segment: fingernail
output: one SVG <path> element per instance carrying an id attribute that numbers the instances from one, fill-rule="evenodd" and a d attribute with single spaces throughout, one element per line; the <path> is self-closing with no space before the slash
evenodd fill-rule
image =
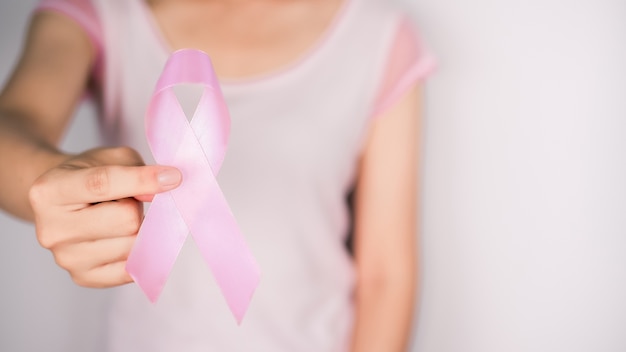
<path id="1" fill-rule="evenodd" d="M 182 177 L 181 172 L 176 169 L 168 169 L 162 171 L 158 173 L 157 178 L 160 185 L 164 187 L 170 187 L 178 185 L 181 181 Z"/>

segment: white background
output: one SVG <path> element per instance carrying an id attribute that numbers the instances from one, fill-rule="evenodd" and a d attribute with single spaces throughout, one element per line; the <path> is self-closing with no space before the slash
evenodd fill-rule
<path id="1" fill-rule="evenodd" d="M 626 79 L 626 0 L 476 0 L 472 1 L 412 0 L 411 5 L 425 37 L 439 58 L 440 69 L 428 83 L 423 242 L 423 292 L 414 350 L 429 352 L 611 352 L 626 351 Z M 37 245 L 32 227 L 0 214 L 0 351 L 97 351 L 99 333 L 103 328 L 102 313 L 106 306 L 106 291 L 76 288 L 65 273 L 55 267 L 51 256 Z M 0 83 L 5 81 L 18 55 L 24 29 L 33 0 L 12 1 L 0 0 Z M 69 150 L 80 150 L 97 143 L 92 110 L 82 106 L 65 144 Z"/>

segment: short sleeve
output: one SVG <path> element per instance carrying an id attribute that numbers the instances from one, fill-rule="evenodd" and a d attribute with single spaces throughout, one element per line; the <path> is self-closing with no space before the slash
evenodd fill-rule
<path id="1" fill-rule="evenodd" d="M 85 32 L 96 49 L 97 55 L 96 61 L 94 67 L 94 75 L 97 80 L 101 79 L 102 72 L 103 44 L 103 36 L 102 31 L 97 13 L 91 1 L 89 0 L 41 0 L 34 10 L 34 14 L 41 11 L 51 11 L 59 13 L 66 16 L 77 23 Z"/>
<path id="2" fill-rule="evenodd" d="M 395 33 L 386 62 L 382 79 L 376 97 L 373 112 L 373 117 L 379 116 L 392 106 L 407 92 L 417 83 L 426 78 L 436 67 L 436 61 L 419 36 L 415 28 L 408 17 L 404 17 L 400 22 Z"/>

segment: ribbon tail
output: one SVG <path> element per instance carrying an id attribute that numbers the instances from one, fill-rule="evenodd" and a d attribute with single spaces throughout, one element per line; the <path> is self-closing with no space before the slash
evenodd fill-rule
<path id="1" fill-rule="evenodd" d="M 190 224 L 192 236 L 205 261 L 211 269 L 216 281 L 220 287 L 227 303 L 236 320 L 240 324 L 246 312 L 254 292 L 259 283 L 260 277 L 260 270 L 250 251 L 222 192 L 214 178 L 209 182 L 210 186 L 206 206 L 203 210 L 206 221 L 196 221 Z"/>
<path id="2" fill-rule="evenodd" d="M 189 231 L 184 221 L 180 216 L 170 193 L 156 195 L 147 213 L 141 226 L 134 246 L 127 260 L 126 269 L 129 274 L 153 304 L 157 301 L 171 271 L 175 261 L 184 243 Z M 169 221 L 162 221 L 165 217 Z"/>
<path id="3" fill-rule="evenodd" d="M 219 186 L 207 163 L 194 164 L 197 169 L 193 174 L 206 176 L 202 178 L 188 177 L 186 187 L 181 187 L 172 191 L 172 196 L 185 220 L 201 254 L 211 270 L 215 279 L 219 286 L 227 303 L 237 322 L 241 323 L 260 278 L 260 271 L 239 229 L 235 219 Z M 190 190 L 195 196 L 192 201 Z M 202 151 L 196 148 L 197 153 Z"/>

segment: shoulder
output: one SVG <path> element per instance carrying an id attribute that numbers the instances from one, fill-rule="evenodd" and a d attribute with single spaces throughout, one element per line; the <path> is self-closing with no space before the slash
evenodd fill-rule
<path id="1" fill-rule="evenodd" d="M 365 0 L 348 0 L 362 3 L 362 15 L 372 23 L 376 23 L 380 30 L 386 31 L 382 51 L 383 58 L 380 68 L 380 79 L 378 85 L 378 91 L 373 111 L 374 116 L 381 115 L 398 102 L 409 90 L 422 81 L 432 73 L 436 67 L 436 60 L 426 41 L 422 35 L 408 7 L 395 1 Z"/>
<path id="2" fill-rule="evenodd" d="M 97 46 L 101 46 L 102 41 L 102 37 L 99 18 L 95 7 L 91 0 L 41 0 L 34 10 L 34 13 L 49 11 L 60 14 L 77 23 Z"/>
<path id="3" fill-rule="evenodd" d="M 101 69 L 104 46 L 104 36 L 100 20 L 96 6 L 92 0 L 40 0 L 32 13 L 37 14 L 49 12 L 57 14 L 74 23 L 88 38 L 94 53 L 93 68 L 94 77 L 99 81 L 101 74 Z"/>
<path id="4" fill-rule="evenodd" d="M 409 60 L 413 60 L 420 56 L 427 56 L 428 52 L 425 41 L 409 7 L 394 0 L 385 1 L 379 0 L 346 0 L 346 17 L 350 17 L 349 21 L 354 29 L 350 32 L 362 40 L 370 42 L 370 47 L 375 47 L 378 52 L 384 55 L 392 51 L 394 55 L 403 55 L 402 51 L 397 48 L 405 49 L 404 56 L 410 56 Z"/>

